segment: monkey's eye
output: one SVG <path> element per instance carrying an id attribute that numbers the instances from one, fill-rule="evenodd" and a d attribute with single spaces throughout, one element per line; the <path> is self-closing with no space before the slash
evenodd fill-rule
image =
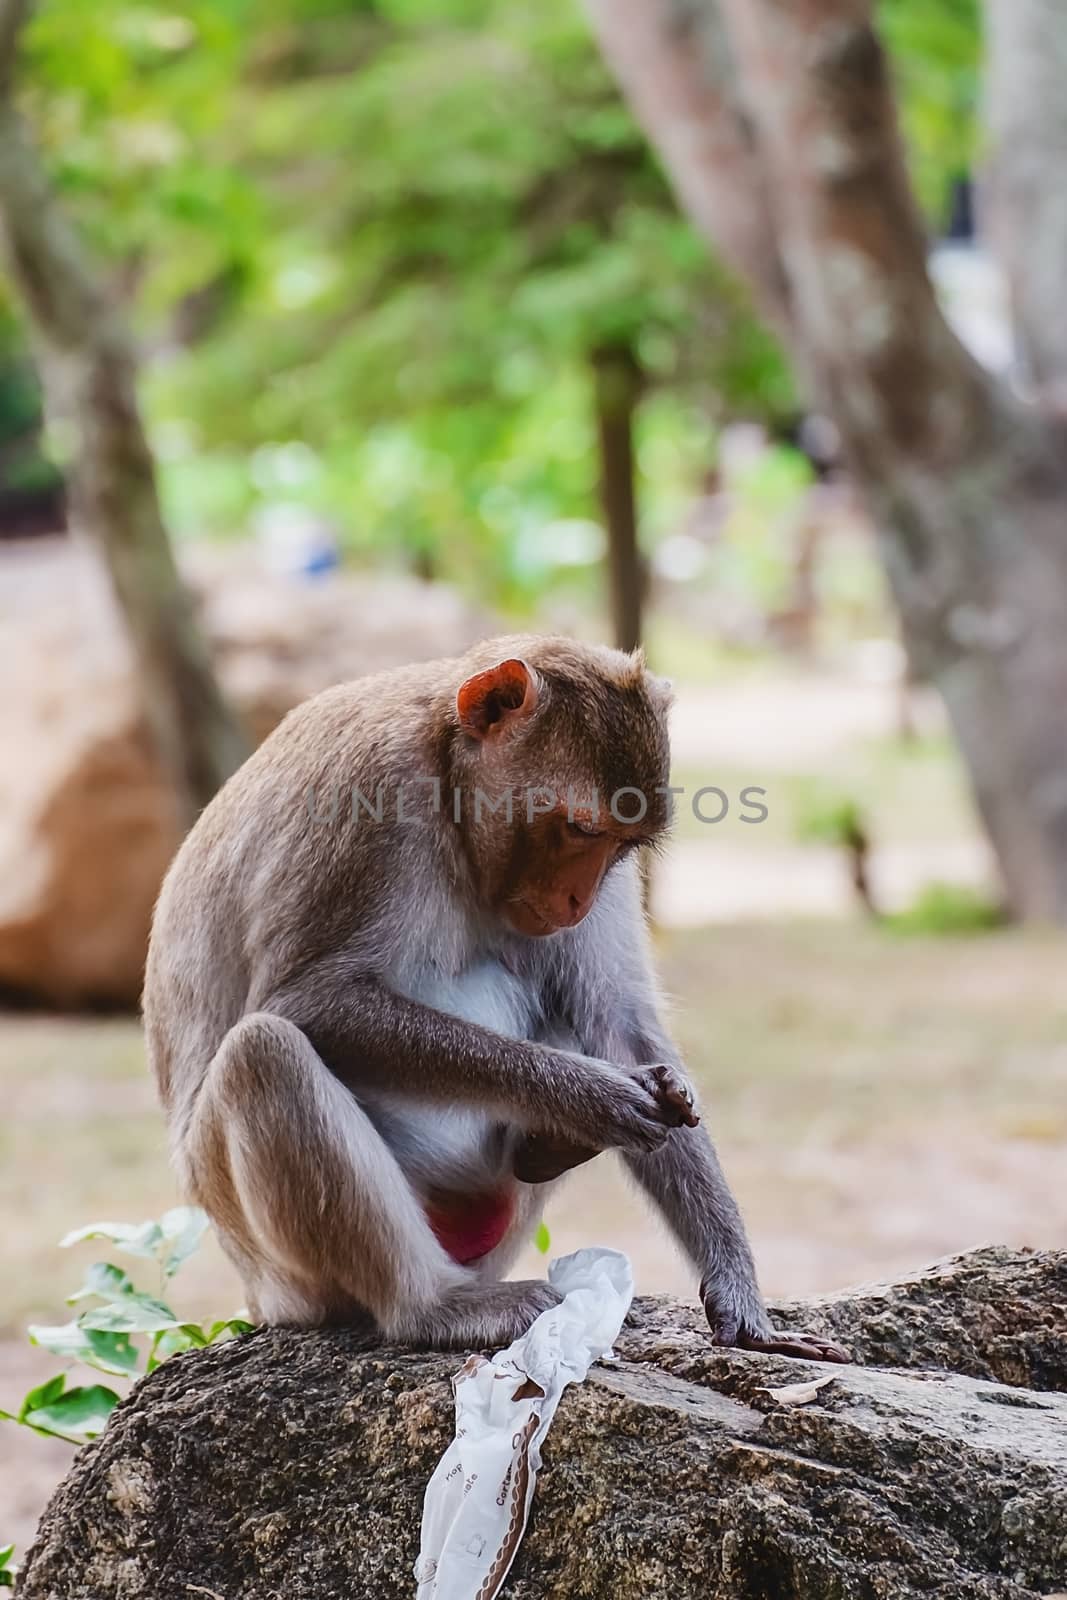
<path id="1" fill-rule="evenodd" d="M 593 839 L 601 837 L 603 833 L 594 824 L 568 818 L 567 829 L 572 836 Z"/>

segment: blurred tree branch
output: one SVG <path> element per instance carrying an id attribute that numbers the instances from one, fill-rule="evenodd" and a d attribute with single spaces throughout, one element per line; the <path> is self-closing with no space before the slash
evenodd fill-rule
<path id="1" fill-rule="evenodd" d="M 105 563 L 133 648 L 149 724 L 172 780 L 182 821 L 188 824 L 244 757 L 244 740 L 222 697 L 193 614 L 191 600 L 178 574 L 159 505 L 153 461 L 136 399 L 136 365 L 132 347 L 116 311 L 87 264 L 78 239 L 51 190 L 14 99 L 14 75 L 21 28 L 29 9 L 24 0 L 0 0 L 0 230 L 11 278 L 22 298 L 38 350 L 48 415 L 68 447 L 73 523 L 92 543 Z"/>
<path id="2" fill-rule="evenodd" d="M 642 643 L 642 619 L 647 580 L 646 570 L 639 544 L 634 461 L 634 424 L 644 381 L 639 362 L 630 344 L 615 344 L 598 347 L 591 354 L 600 469 L 600 499 L 608 540 L 608 564 L 614 644 L 621 650 L 632 651 Z"/>
<path id="3" fill-rule="evenodd" d="M 586 0 L 586 9 L 604 56 L 628 95 L 634 114 L 658 147 L 681 202 L 691 218 L 734 270 L 750 282 L 762 312 L 780 333 L 790 328 L 789 288 L 776 242 L 764 170 L 739 98 L 736 70 L 717 4 L 694 5 L 691 0 L 670 0 L 650 6 L 646 0 Z"/>
<path id="4" fill-rule="evenodd" d="M 788 9 L 772 0 L 718 0 L 729 27 L 745 97 L 775 199 L 778 243 L 788 263 L 793 296 L 792 338 L 857 455 L 877 474 L 888 451 L 924 458 L 940 470 L 969 455 L 988 432 L 993 387 L 947 325 L 926 270 L 927 239 L 907 178 L 885 55 L 874 29 L 867 0 L 804 0 Z"/>
<path id="5" fill-rule="evenodd" d="M 29 0 L 4 0 L 0 7 L 0 92 L 8 93 L 14 71 L 21 31 L 30 9 Z"/>

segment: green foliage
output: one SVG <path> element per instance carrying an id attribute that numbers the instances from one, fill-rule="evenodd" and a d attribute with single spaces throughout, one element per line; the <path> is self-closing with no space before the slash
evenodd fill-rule
<path id="1" fill-rule="evenodd" d="M 964 885 L 942 882 L 932 882 L 923 888 L 912 905 L 904 911 L 886 916 L 883 923 L 892 931 L 904 935 L 927 936 L 951 936 L 989 932 L 1005 925 L 1006 919 L 1004 909 L 979 890 Z"/>
<path id="2" fill-rule="evenodd" d="M 217 1320 L 206 1326 L 181 1320 L 165 1301 L 141 1290 L 125 1270 L 111 1262 L 96 1262 L 88 1268 L 83 1285 L 68 1297 L 68 1305 L 87 1305 L 74 1320 L 58 1326 L 30 1326 L 29 1341 L 66 1361 L 98 1370 L 108 1376 L 129 1380 L 156 1368 L 169 1356 L 253 1331 L 250 1323 L 239 1317 Z M 101 1433 L 121 1395 L 103 1384 L 69 1385 L 65 1370 L 27 1392 L 16 1411 L 0 1410 L 1 1419 L 78 1446 Z M 135 1224 L 100 1222 L 69 1232 L 60 1243 L 64 1247 L 102 1238 L 126 1255 L 154 1263 L 163 1288 L 197 1249 L 209 1222 L 198 1208 L 178 1206 L 158 1220 Z M 14 1587 L 13 1544 L 0 1548 L 0 1587 Z"/>
<path id="3" fill-rule="evenodd" d="M 924 207 L 936 222 L 944 223 L 950 184 L 972 171 L 978 145 L 982 36 L 979 0 L 879 0 L 878 21 L 893 61 L 913 179 Z"/>
<path id="4" fill-rule="evenodd" d="M 935 881 L 925 886 L 910 906 L 898 913 L 876 913 L 879 923 L 891 932 L 906 936 L 951 936 L 983 933 L 1005 926 L 1005 910 L 981 891 L 966 885 Z M 853 794 L 824 784 L 812 783 L 798 787 L 795 803 L 794 824 L 798 838 L 806 842 L 827 845 L 853 852 L 867 852 L 869 832 L 862 803 Z"/>
<path id="5" fill-rule="evenodd" d="M 26 106 L 64 200 L 112 275 L 148 352 L 144 390 L 169 522 L 180 534 L 234 534 L 282 506 L 328 518 L 350 556 L 456 579 L 496 603 L 523 610 L 551 587 L 589 598 L 599 557 L 589 353 L 602 343 L 626 342 L 637 352 L 651 388 L 640 424 L 643 499 L 644 538 L 655 541 L 714 460 L 716 425 L 737 413 L 776 422 L 797 404 L 780 350 L 674 205 L 661 173 L 600 60 L 574 0 L 263 0 L 170 0 L 162 8 L 112 0 L 41 0 L 27 34 Z M 918 188 L 930 214 L 941 216 L 949 183 L 971 165 L 975 142 L 979 40 L 977 0 L 881 0 L 878 16 L 892 55 Z M 730 579 L 771 593 L 781 576 L 773 538 L 736 539 Z M 20 368 L 0 384 L 0 414 L 37 404 Z M 773 511 L 756 494 L 738 535 L 773 522 Z"/>
<path id="6" fill-rule="evenodd" d="M 551 1247 L 551 1237 L 549 1229 L 542 1220 L 537 1229 L 534 1238 L 534 1242 L 537 1249 L 543 1254 L 547 1254 Z"/>
<path id="7" fill-rule="evenodd" d="M 351 553 L 449 575 L 520 608 L 552 581 L 581 585 L 592 562 L 554 561 L 535 549 L 535 530 L 593 519 L 596 507 L 588 354 L 602 342 L 631 343 L 652 383 L 700 403 L 705 468 L 716 415 L 739 409 L 776 416 L 793 405 L 793 391 L 777 348 L 676 209 L 571 0 L 380 0 L 374 4 L 178 0 L 162 12 L 104 0 L 87 12 L 78 0 L 44 0 L 29 31 L 30 108 L 61 190 L 100 253 L 133 289 L 131 309 L 158 358 L 147 369 L 146 393 L 171 523 L 198 533 L 239 528 L 264 508 L 295 503 L 332 519 Z M 656 479 L 656 493 L 678 494 L 679 481 Z"/>
<path id="8" fill-rule="evenodd" d="M 817 784 L 798 789 L 794 819 L 797 837 L 804 842 L 850 848 L 857 840 L 866 837 L 861 805 L 852 795 Z"/>
<path id="9" fill-rule="evenodd" d="M 127 1272 L 112 1262 L 95 1262 L 88 1269 L 83 1284 L 67 1298 L 70 1305 L 86 1305 L 74 1320 L 60 1325 L 35 1325 L 29 1329 L 30 1342 L 60 1357 L 126 1380 L 151 1371 L 170 1355 L 250 1331 L 252 1325 L 240 1318 L 221 1319 L 206 1327 L 181 1319 L 163 1299 L 139 1289 Z M 206 1216 L 196 1207 L 177 1207 L 158 1220 L 140 1224 L 96 1223 L 67 1234 L 61 1243 L 64 1247 L 103 1238 L 124 1254 L 155 1263 L 161 1287 L 167 1284 L 195 1251 L 208 1224 Z M 119 1397 L 113 1389 L 99 1385 L 69 1388 L 65 1371 L 26 1394 L 17 1412 L 0 1411 L 1 1418 L 74 1443 L 84 1443 L 99 1434 Z"/>
<path id="10" fill-rule="evenodd" d="M 179 1207 L 168 1211 L 158 1223 L 151 1221 L 137 1225 L 117 1223 L 96 1223 L 69 1233 L 59 1242 L 63 1249 L 84 1241 L 100 1238 L 108 1240 L 124 1253 L 156 1261 L 160 1264 L 164 1279 L 172 1278 L 186 1260 L 195 1253 L 208 1226 L 208 1218 L 199 1208 Z"/>
<path id="11" fill-rule="evenodd" d="M 68 1388 L 66 1374 L 61 1373 L 27 1393 L 17 1414 L 0 1410 L 0 1418 L 17 1422 L 43 1435 L 57 1437 L 76 1444 L 86 1443 L 101 1431 L 119 1398 L 115 1391 L 100 1385 Z"/>
<path id="12" fill-rule="evenodd" d="M 30 1342 L 63 1358 L 77 1361 L 113 1375 L 126 1376 L 138 1370 L 139 1355 L 127 1332 L 112 1332 L 90 1327 L 78 1319 L 61 1325 L 31 1325 L 28 1331 Z"/>
<path id="13" fill-rule="evenodd" d="M 0 510 L 6 497 L 49 492 L 58 486 L 58 475 L 55 468 L 44 456 L 41 444 L 41 403 L 39 389 L 23 336 L 12 309 L 4 303 L 0 283 Z"/>

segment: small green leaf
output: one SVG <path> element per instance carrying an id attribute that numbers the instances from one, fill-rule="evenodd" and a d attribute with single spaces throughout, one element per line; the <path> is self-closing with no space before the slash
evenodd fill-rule
<path id="1" fill-rule="evenodd" d="M 229 1338 L 241 1336 L 253 1332 L 255 1325 L 240 1316 L 236 1316 L 231 1318 L 214 1322 L 210 1327 L 207 1334 L 207 1343 L 223 1342 Z"/>
<path id="2" fill-rule="evenodd" d="M 142 1332 L 153 1333 L 182 1325 L 169 1306 L 151 1296 L 136 1291 L 123 1295 L 104 1305 L 93 1308 L 83 1313 L 78 1320 L 83 1329 L 110 1332 Z"/>
<path id="3" fill-rule="evenodd" d="M 150 1259 L 154 1258 L 164 1238 L 164 1232 L 160 1225 L 152 1220 L 139 1224 L 104 1222 L 90 1224 L 69 1233 L 59 1242 L 65 1248 L 87 1240 L 99 1238 L 107 1239 L 127 1254 Z"/>
<path id="4" fill-rule="evenodd" d="M 537 1249 L 543 1254 L 547 1254 L 551 1247 L 551 1236 L 549 1230 L 543 1221 L 539 1225 L 534 1237 L 534 1242 Z"/>
<path id="5" fill-rule="evenodd" d="M 60 1373 L 28 1392 L 23 1400 L 16 1420 L 23 1421 L 29 1411 L 50 1404 L 61 1396 L 66 1386 L 66 1374 Z"/>
<path id="6" fill-rule="evenodd" d="M 193 1348 L 203 1348 L 209 1341 L 207 1336 L 199 1325 L 189 1323 L 159 1331 L 153 1341 L 146 1369 L 151 1372 L 171 1356 Z"/>
<path id="7" fill-rule="evenodd" d="M 161 1220 L 160 1227 L 166 1248 L 161 1251 L 165 1277 L 169 1280 L 197 1250 L 204 1233 L 210 1224 L 206 1212 L 196 1207 L 177 1207 L 168 1211 Z"/>
<path id="8" fill-rule="evenodd" d="M 103 1429 L 111 1412 L 119 1401 L 119 1396 L 112 1390 L 100 1385 L 69 1389 L 49 1402 L 26 1411 L 20 1421 L 40 1433 L 61 1438 L 78 1445 L 96 1437 Z"/>
<path id="9" fill-rule="evenodd" d="M 131 1278 L 119 1268 L 109 1263 L 98 1262 L 91 1265 L 87 1272 L 85 1281 L 80 1289 L 68 1297 L 67 1304 L 75 1304 L 81 1300 L 95 1296 L 110 1301 L 136 1293 L 136 1287 Z"/>
<path id="10" fill-rule="evenodd" d="M 0 1570 L 9 1566 L 13 1556 L 15 1547 L 14 1543 L 10 1543 L 0 1548 Z"/>
<path id="11" fill-rule="evenodd" d="M 28 1331 L 30 1342 L 57 1355 L 74 1359 L 113 1375 L 125 1375 L 135 1373 L 138 1367 L 138 1353 L 126 1332 L 107 1332 L 84 1327 L 80 1321 L 74 1321 L 63 1325 L 51 1326 L 31 1325 Z"/>
<path id="12" fill-rule="evenodd" d="M 11 1543 L 0 1548 L 0 1587 L 13 1588 L 17 1571 L 12 1559 L 14 1554 L 15 1545 Z"/>

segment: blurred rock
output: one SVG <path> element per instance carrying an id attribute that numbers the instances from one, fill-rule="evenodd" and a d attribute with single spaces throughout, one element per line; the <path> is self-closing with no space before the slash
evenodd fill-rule
<path id="1" fill-rule="evenodd" d="M 6 550 L 0 556 L 0 898 L 0 993 L 57 1006 L 128 1006 L 137 1002 L 152 904 L 178 837 L 167 794 L 140 715 L 130 657 L 103 576 L 89 556 L 63 541 L 37 542 L 30 548 Z M 203 549 L 192 552 L 186 564 L 225 688 L 258 742 L 296 704 L 330 684 L 413 659 L 458 653 L 488 627 L 452 590 L 411 580 L 332 573 L 304 581 L 269 573 L 249 553 Z"/>

